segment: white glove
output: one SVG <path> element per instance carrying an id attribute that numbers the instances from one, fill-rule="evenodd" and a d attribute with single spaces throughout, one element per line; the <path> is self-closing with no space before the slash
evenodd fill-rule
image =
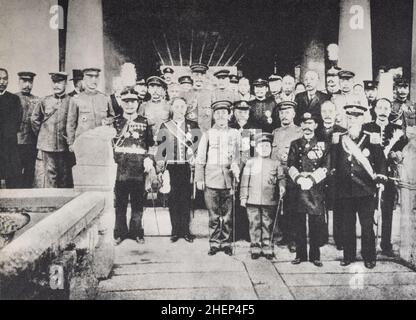
<path id="1" fill-rule="evenodd" d="M 280 199 L 281 198 L 285 195 L 286 191 L 285 187 L 281 186 L 279 188 Z"/>
<path id="2" fill-rule="evenodd" d="M 69 152 L 74 152 L 73 145 L 69 145 L 68 148 Z"/>
<path id="3" fill-rule="evenodd" d="M 312 188 L 313 184 L 312 180 L 308 178 L 305 178 L 303 184 L 301 185 L 301 189 L 305 191 L 310 190 Z"/>
<path id="4" fill-rule="evenodd" d="M 144 161 L 144 169 L 145 173 L 147 173 L 151 171 L 153 167 L 153 162 L 150 158 L 146 158 Z"/>
<path id="5" fill-rule="evenodd" d="M 384 185 L 385 184 L 380 183 L 376 185 L 378 186 L 376 187 L 380 190 L 382 191 L 380 192 L 383 192 L 385 188 Z"/>
<path id="6" fill-rule="evenodd" d="M 242 199 L 244 200 L 240 200 L 240 206 L 242 207 L 246 207 L 247 201 L 247 199 Z"/>
<path id="7" fill-rule="evenodd" d="M 197 189 L 203 191 L 205 188 L 205 183 L 201 181 L 200 182 L 196 182 Z"/>
<path id="8" fill-rule="evenodd" d="M 232 173 L 234 178 L 235 178 L 237 183 L 239 182 L 240 170 L 238 166 L 239 165 L 233 164 L 232 164 L 230 169 Z"/>

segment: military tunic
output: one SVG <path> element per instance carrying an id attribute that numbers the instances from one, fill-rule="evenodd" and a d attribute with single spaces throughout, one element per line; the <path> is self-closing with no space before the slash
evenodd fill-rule
<path id="1" fill-rule="evenodd" d="M 25 94 L 20 92 L 16 94 L 20 99 L 22 107 L 22 120 L 18 134 L 18 142 L 19 156 L 21 161 L 22 183 L 22 188 L 32 188 L 34 180 L 35 167 L 37 151 L 36 146 L 37 139 L 31 127 L 31 117 L 33 110 L 40 99 L 32 94 Z"/>
<path id="2" fill-rule="evenodd" d="M 31 118 L 32 129 L 38 138 L 37 145 L 37 149 L 42 152 L 43 172 L 44 176 L 42 188 L 68 188 L 72 187 L 72 169 L 69 156 L 67 140 L 67 134 L 66 127 L 70 100 L 71 98 L 66 95 L 59 97 L 55 95 L 50 95 L 40 100 L 33 111 Z M 41 173 L 37 171 L 37 176 Z"/>
<path id="3" fill-rule="evenodd" d="M 149 148 L 154 145 L 153 133 L 147 119 L 138 115 L 135 119 L 129 120 L 123 117 L 117 118 L 113 124 L 117 133 L 113 141 L 114 158 L 117 165 L 117 173 L 114 191 L 115 197 L 114 205 L 116 218 L 115 222 L 114 235 L 115 239 L 119 238 L 124 239 L 128 237 L 133 239 L 145 237 L 142 222 L 145 188 L 144 158 L 149 157 L 148 152 Z M 127 207 L 130 199 L 131 207 L 131 215 L 129 227 L 127 225 Z"/>
<path id="4" fill-rule="evenodd" d="M 280 125 L 278 114 L 276 111 L 276 107 L 277 105 L 273 97 L 269 97 L 263 100 L 256 99 L 248 103 L 251 107 L 250 112 L 250 117 L 253 125 L 255 129 L 260 129 L 264 132 L 268 132 L 270 133 L 276 128 Z"/>
<path id="5" fill-rule="evenodd" d="M 330 161 L 329 144 L 324 141 L 320 141 L 315 137 L 309 140 L 303 137 L 292 142 L 290 148 L 288 159 L 289 175 L 291 179 L 295 184 L 295 193 L 296 203 L 293 207 L 294 211 L 294 219 L 296 227 L 296 257 L 303 261 L 307 261 L 307 245 L 306 222 L 306 216 L 308 216 L 309 234 L 310 241 L 309 258 L 310 261 L 320 260 L 320 252 L 319 247 L 326 241 L 321 238 L 326 236 L 325 229 L 325 185 L 323 182 L 329 173 L 330 167 Z M 313 185 L 310 190 L 302 190 L 297 183 L 301 176 L 312 179 Z"/>
<path id="6" fill-rule="evenodd" d="M 109 97 L 98 91 L 93 92 L 84 91 L 70 99 L 67 125 L 68 143 L 71 147 L 77 137 L 87 131 L 103 125 L 103 120 L 115 116 Z"/>
<path id="7" fill-rule="evenodd" d="M 392 103 L 392 111 L 388 120 L 392 123 L 399 125 L 403 127 L 407 125 L 414 126 L 416 125 L 416 105 L 409 100 L 401 101 L 397 99 Z"/>

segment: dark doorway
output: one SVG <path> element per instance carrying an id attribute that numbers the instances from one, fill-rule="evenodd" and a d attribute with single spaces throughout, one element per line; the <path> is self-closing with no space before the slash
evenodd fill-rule
<path id="1" fill-rule="evenodd" d="M 104 14 L 104 27 L 106 38 L 120 55 L 121 62 L 133 62 L 141 74 L 148 76 L 156 73 L 161 64 L 189 65 L 190 60 L 200 61 L 214 65 L 237 65 L 244 75 L 250 78 L 268 76 L 276 69 L 279 74 L 293 73 L 294 67 L 300 63 L 306 42 L 316 36 L 326 45 L 338 41 L 339 19 L 339 0 L 213 0 L 209 1 L 203 0 L 104 0 L 103 4 Z M 105 62 L 114 64 L 114 60 Z"/>

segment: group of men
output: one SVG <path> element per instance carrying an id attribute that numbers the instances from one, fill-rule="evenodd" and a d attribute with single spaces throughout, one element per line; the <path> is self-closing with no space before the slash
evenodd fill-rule
<path id="1" fill-rule="evenodd" d="M 135 86 L 115 89 L 110 98 L 97 90 L 100 69 L 93 67 L 73 72 L 74 92 L 66 94 L 67 74 L 62 72 L 51 73 L 53 95 L 40 99 L 31 94 L 35 73 L 19 72 L 20 91 L 17 96 L 7 92 L 8 71 L 0 68 L 0 177 L 9 189 L 35 186 L 35 162 L 42 163 L 42 187 L 73 187 L 71 168 L 74 164 L 73 145 L 80 134 L 101 125 L 113 125 L 117 133 L 113 142 L 115 160 L 118 166 L 115 194 L 116 221 L 114 236 L 117 245 L 129 237 L 143 243 L 144 231 L 141 223 L 145 191 L 151 189 L 157 172 L 170 179 L 172 196 L 169 202 L 172 226 L 172 243 L 182 237 L 191 243 L 193 239 L 189 226 L 190 205 L 193 183 L 203 194 L 209 214 L 210 256 L 222 251 L 231 256 L 233 240 L 242 239 L 251 241 L 251 258 L 256 259 L 263 255 L 272 260 L 274 240 L 278 238 L 278 244 L 287 244 L 292 252 L 296 252 L 295 265 L 308 260 L 318 267 L 322 265 L 319 248 L 328 242 L 328 212 L 333 211 L 334 239 L 337 249 L 344 251 L 343 267 L 356 260 L 356 214 L 360 220 L 362 232 L 362 254 L 366 268 L 375 268 L 376 248 L 373 224 L 375 211 L 381 202 L 382 222 L 381 247 L 385 255 L 393 255 L 391 240 L 392 218 L 396 194 L 397 165 L 401 160 L 401 151 L 407 142 L 405 131 L 407 125 L 415 125 L 416 108 L 408 99 L 409 83 L 402 77 L 395 82 L 396 97 L 394 101 L 377 97 L 377 81 L 364 81 L 365 96 L 353 92 L 355 74 L 351 71 L 332 68 L 326 74 L 326 92 L 318 91 L 319 74 L 312 70 L 306 71 L 302 83 L 296 83 L 292 75 L 272 75 L 267 79 L 255 79 L 252 83 L 246 78 L 237 76 L 224 69 L 213 73 L 217 81 L 215 89 L 206 88 L 208 65 L 197 63 L 190 66 L 190 75 L 179 76 L 178 83 L 172 81 L 174 72 L 173 68 L 164 68 L 161 76 L 138 78 Z M 132 209 L 131 223 L 127 227 L 126 214 L 129 195 Z M 307 249 L 307 228 L 309 232 L 309 255 Z"/>

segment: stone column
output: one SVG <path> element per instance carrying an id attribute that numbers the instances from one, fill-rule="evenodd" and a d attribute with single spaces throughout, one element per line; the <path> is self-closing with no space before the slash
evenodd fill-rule
<path id="1" fill-rule="evenodd" d="M 339 67 L 355 72 L 356 76 L 356 83 L 366 80 L 373 79 L 372 70 L 372 55 L 371 32 L 371 21 L 370 0 L 340 0 L 340 17 L 339 40 L 339 58 L 338 63 Z"/>
<path id="2" fill-rule="evenodd" d="M 413 1 L 413 19 L 412 40 L 412 50 L 411 71 L 411 93 L 410 91 L 412 101 L 416 101 L 416 1 Z"/>
<path id="3" fill-rule="evenodd" d="M 0 66 L 9 70 L 9 84 L 8 91 L 15 93 L 18 89 L 18 81 L 17 72 L 22 71 L 32 71 L 37 73 L 34 84 L 33 93 L 39 96 L 43 96 L 51 93 L 51 82 L 48 73 L 59 70 L 59 52 L 58 33 L 59 11 L 57 5 L 58 0 L 41 0 L 37 1 L 29 0 L 0 0 Z"/>
<path id="4" fill-rule="evenodd" d="M 103 23 L 102 0 L 69 0 L 68 9 L 66 57 L 66 70 L 69 74 L 74 69 L 81 69 L 88 66 L 96 66 L 102 69 L 101 78 L 99 89 L 104 92 L 105 84 L 104 64 Z"/>

